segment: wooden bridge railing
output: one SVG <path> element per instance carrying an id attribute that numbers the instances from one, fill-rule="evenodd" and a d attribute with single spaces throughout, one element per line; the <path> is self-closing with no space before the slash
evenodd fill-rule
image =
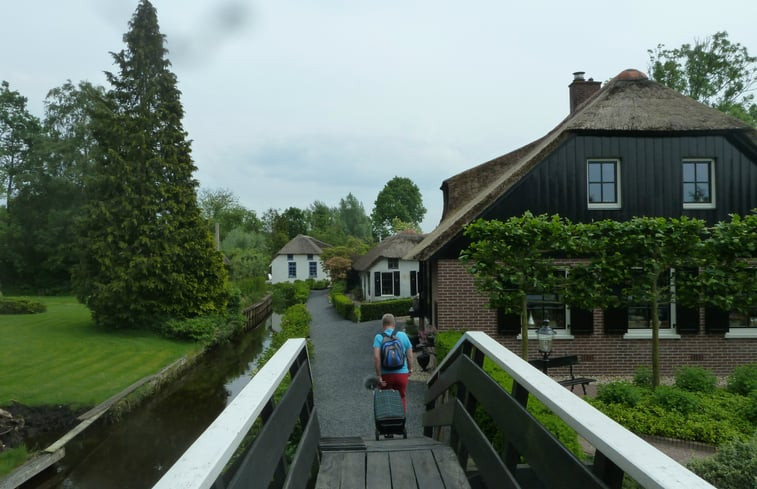
<path id="1" fill-rule="evenodd" d="M 452 447 L 466 471 L 469 458 L 474 461 L 480 478 L 487 488 L 621 488 L 625 473 L 646 488 L 687 489 L 712 488 L 712 486 L 642 439 L 621 426 L 482 332 L 467 332 L 437 369 L 429 381 L 424 418 L 424 433 L 437 439 L 447 434 Z M 592 463 L 585 463 L 577 458 L 526 410 L 529 394 L 538 399 L 596 449 Z M 485 410 L 503 436 L 504 448 L 501 453 L 496 450 L 476 423 L 475 414 L 478 408 Z M 507 392 L 481 368 L 486 356 L 514 379 L 513 392 Z"/>
<path id="2" fill-rule="evenodd" d="M 285 343 L 216 419 L 156 484 L 152 489 L 221 489 L 281 487 L 288 488 L 305 488 L 317 469 L 318 447 L 320 432 L 313 400 L 312 381 L 305 339 L 290 339 Z M 294 456 L 288 455 L 295 446 Z"/>

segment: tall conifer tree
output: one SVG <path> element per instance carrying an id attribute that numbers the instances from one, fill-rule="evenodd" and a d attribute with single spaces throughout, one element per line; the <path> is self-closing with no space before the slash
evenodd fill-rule
<path id="1" fill-rule="evenodd" d="M 112 87 L 94 114 L 93 130 L 100 151 L 87 190 L 89 199 L 88 212 L 82 223 L 82 260 L 74 275 L 79 299 L 89 306 L 97 323 L 111 327 L 147 327 L 167 317 L 185 318 L 219 311 L 223 308 L 225 273 L 220 253 L 215 252 L 211 235 L 202 219 L 197 201 L 197 183 L 192 176 L 195 167 L 192 161 L 190 145 L 182 125 L 183 112 L 176 77 L 170 70 L 164 36 L 160 33 L 155 9 L 148 0 L 141 0 L 129 24 L 130 30 L 123 36 L 127 48 L 113 55 L 119 73 L 105 73 Z"/>

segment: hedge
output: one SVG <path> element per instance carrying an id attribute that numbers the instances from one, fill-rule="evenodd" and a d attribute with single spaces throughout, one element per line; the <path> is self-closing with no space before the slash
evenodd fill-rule
<path id="1" fill-rule="evenodd" d="M 412 298 L 404 298 L 375 302 L 365 302 L 360 305 L 360 321 L 367 321 L 381 319 L 385 313 L 390 313 L 396 316 L 407 316 L 410 308 L 412 305 Z"/>
<path id="2" fill-rule="evenodd" d="M 46 312 L 47 308 L 43 303 L 24 299 L 0 299 L 0 314 L 33 314 Z"/>
<path id="3" fill-rule="evenodd" d="M 360 315 L 361 311 L 359 305 L 355 303 L 347 296 L 341 293 L 332 294 L 332 303 L 337 312 L 343 317 L 356 322 L 360 322 Z"/>

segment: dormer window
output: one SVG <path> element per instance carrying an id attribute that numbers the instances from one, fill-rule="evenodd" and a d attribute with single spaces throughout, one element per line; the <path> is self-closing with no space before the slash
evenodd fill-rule
<path id="1" fill-rule="evenodd" d="M 616 159 L 599 160 L 601 159 L 592 159 L 587 161 L 587 201 L 589 209 L 616 209 L 621 207 L 620 190 L 620 161 Z"/>
<path id="2" fill-rule="evenodd" d="M 399 269 L 399 259 L 397 258 L 388 258 L 388 269 Z"/>

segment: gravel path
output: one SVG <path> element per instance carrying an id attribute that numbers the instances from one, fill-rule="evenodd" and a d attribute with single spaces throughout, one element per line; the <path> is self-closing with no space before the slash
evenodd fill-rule
<path id="1" fill-rule="evenodd" d="M 315 401 L 322 437 L 373 436 L 374 432 L 372 392 L 364 387 L 365 379 L 374 376 L 372 361 L 372 343 L 374 335 L 381 330 L 380 320 L 357 323 L 341 318 L 328 302 L 328 291 L 313 291 L 307 303 L 308 309 L 312 316 L 311 337 L 314 347 L 314 356 L 312 363 Z M 426 388 L 422 373 L 411 375 L 407 393 L 407 435 L 421 436 L 422 432 L 421 416 L 424 409 L 423 398 Z"/>

